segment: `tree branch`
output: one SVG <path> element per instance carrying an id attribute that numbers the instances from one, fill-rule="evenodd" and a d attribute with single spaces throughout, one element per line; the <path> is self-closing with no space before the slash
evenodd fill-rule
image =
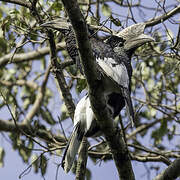
<path id="1" fill-rule="evenodd" d="M 52 133 L 44 129 L 33 127 L 35 126 L 28 125 L 24 123 L 20 123 L 16 122 L 17 126 L 12 121 L 4 120 L 0 119 L 0 131 L 15 133 L 21 133 L 21 131 L 22 131 L 29 135 L 33 137 L 35 136 L 40 138 L 46 141 L 47 142 L 54 143 L 52 142 L 57 143 L 53 140 L 56 140 L 58 142 L 65 143 L 66 141 L 66 140 L 63 135 L 58 134 L 58 136 L 54 135 L 52 135 Z"/>
<path id="2" fill-rule="evenodd" d="M 143 124 L 139 126 L 133 131 L 128 135 L 127 136 L 127 137 L 125 138 L 130 139 L 137 134 L 143 132 L 143 131 L 148 129 L 156 124 L 161 122 L 161 119 L 157 119 L 159 120 L 156 120 L 150 123 L 144 124 Z"/>
<path id="3" fill-rule="evenodd" d="M 160 155 L 152 156 L 148 155 L 150 154 L 146 155 L 141 155 L 143 156 L 139 155 L 135 155 L 131 154 L 132 161 L 133 160 L 141 162 L 162 162 L 167 165 L 169 165 L 169 161 L 167 161 L 167 159 Z"/>
<path id="4" fill-rule="evenodd" d="M 45 92 L 46 89 L 45 89 L 48 79 L 50 71 L 50 66 L 51 68 L 50 64 L 45 74 L 45 76 L 42 84 L 38 91 L 35 102 L 34 103 L 31 109 L 27 114 L 23 122 L 23 123 L 28 124 L 31 122 L 34 116 L 37 112 L 38 111 L 41 104 L 42 103 Z"/>
<path id="5" fill-rule="evenodd" d="M 9 3 L 11 3 L 15 4 L 29 8 L 31 8 L 31 3 L 27 2 L 24 0 L 0 0 L 1 1 Z"/>
<path id="6" fill-rule="evenodd" d="M 177 158 L 171 165 L 160 174 L 153 179 L 155 180 L 174 180 L 178 177 L 180 176 L 180 158 Z"/>
<path id="7" fill-rule="evenodd" d="M 44 48 L 37 49 L 37 50 L 24 53 L 15 54 L 14 57 L 13 54 L 13 53 L 6 54 L 6 55 L 0 58 L 0 68 L 4 66 L 10 61 L 12 57 L 13 55 L 13 57 L 12 63 L 20 63 L 25 61 L 36 60 L 41 57 L 46 55 L 49 54 L 50 50 L 50 47 L 42 47 Z M 65 48 L 65 43 L 63 42 L 64 43 L 59 43 L 55 46 L 57 47 L 57 51 L 61 50 Z"/>
<path id="8" fill-rule="evenodd" d="M 135 154 L 131 153 L 131 160 L 142 162 L 162 162 L 167 165 L 169 165 L 169 160 L 168 162 L 167 158 L 180 158 L 180 156 L 176 154 L 172 153 L 168 154 L 168 152 L 162 152 L 160 153 L 164 153 L 162 157 L 162 155 L 157 155 L 148 153 L 144 154 L 145 153 L 141 154 L 137 154 L 137 153 Z M 108 152 L 109 151 L 103 152 L 91 150 L 89 152 L 88 150 L 88 155 L 93 158 L 98 158 L 102 160 L 112 159 L 112 153 Z"/>
<path id="9" fill-rule="evenodd" d="M 154 19 L 148 20 L 146 23 L 145 21 L 146 27 L 150 27 L 158 24 L 161 23 L 175 15 L 175 14 L 180 13 L 180 5 L 175 8 L 171 10 L 165 14 L 162 15 Z"/>
<path id="10" fill-rule="evenodd" d="M 56 77 L 64 99 L 65 104 L 67 108 L 71 118 L 73 121 L 74 116 L 75 106 L 73 102 L 71 93 L 70 92 L 69 87 L 68 87 L 65 79 L 64 76 L 62 67 L 60 66 L 57 60 L 56 51 L 56 47 L 54 39 L 54 36 L 52 30 L 48 30 L 47 34 L 49 38 L 50 49 L 51 61 L 52 67 L 54 71 Z"/>
<path id="11" fill-rule="evenodd" d="M 10 87 L 15 86 L 26 86 L 35 90 L 37 90 L 38 86 L 38 84 L 36 82 L 29 80 L 30 81 L 21 79 L 16 81 L 15 82 L 3 80 L 0 80 L 0 84 L 4 86 Z"/>

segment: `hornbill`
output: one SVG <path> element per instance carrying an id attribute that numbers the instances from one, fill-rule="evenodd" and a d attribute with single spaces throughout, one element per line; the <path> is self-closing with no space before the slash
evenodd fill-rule
<path id="1" fill-rule="evenodd" d="M 89 33 L 89 37 L 94 55 L 97 63 L 98 68 L 102 76 L 107 76 L 103 80 L 102 84 L 103 88 L 103 93 L 108 107 L 113 118 L 117 116 L 125 105 L 128 113 L 128 115 L 133 125 L 134 117 L 134 113 L 131 99 L 130 95 L 131 89 L 130 85 L 131 85 L 132 68 L 131 65 L 131 57 L 135 50 L 146 42 L 150 42 L 154 40 L 153 38 L 149 36 L 144 34 L 145 24 L 141 23 L 131 26 L 119 32 L 118 34 L 110 36 L 107 40 L 103 41 L 94 36 L 94 31 L 88 27 Z M 88 94 L 79 101 L 76 107 L 74 117 L 74 128 L 64 154 L 62 161 L 62 167 L 64 168 L 65 172 L 69 172 L 71 168 L 76 155 L 83 137 L 84 136 L 89 137 L 95 135 L 100 129 L 95 119 L 95 116 L 91 108 L 90 102 Z M 78 50 L 76 45 L 76 41 L 75 36 L 70 23 L 64 24 L 62 26 L 63 21 L 55 20 L 44 24 L 41 26 L 53 28 L 61 32 L 65 35 L 65 39 L 68 52 L 70 56 L 76 63 L 80 64 Z"/>

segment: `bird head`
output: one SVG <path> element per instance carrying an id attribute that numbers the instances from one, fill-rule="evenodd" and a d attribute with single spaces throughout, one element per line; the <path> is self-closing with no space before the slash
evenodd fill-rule
<path id="1" fill-rule="evenodd" d="M 119 40 L 119 45 L 118 42 L 116 47 L 121 47 L 123 45 L 124 50 L 130 54 L 132 55 L 133 52 L 139 47 L 148 42 L 151 42 L 155 40 L 150 36 L 145 34 L 144 33 L 145 27 L 145 23 L 137 23 L 139 24 L 135 24 L 128 27 L 119 32 L 120 33 L 115 34 L 115 38 L 116 36 L 117 38 L 116 42 L 117 41 Z"/>

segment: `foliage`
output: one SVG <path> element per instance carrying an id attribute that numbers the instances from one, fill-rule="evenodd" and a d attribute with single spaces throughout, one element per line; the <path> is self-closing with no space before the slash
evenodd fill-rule
<path id="1" fill-rule="evenodd" d="M 0 112 L 7 115 L 0 118 L 0 126 L 7 122 L 6 126 L 0 127 L 0 131 L 9 132 L 6 136 L 10 139 L 11 144 L 14 149 L 19 152 L 19 155 L 28 166 L 31 162 L 36 174 L 39 170 L 44 177 L 48 168 L 48 163 L 46 155 L 53 156 L 53 152 L 63 148 L 66 142 L 62 126 L 72 124 L 69 115 L 68 109 L 65 105 L 62 91 L 59 87 L 52 73 L 46 77 L 48 70 L 48 64 L 50 63 L 49 52 L 45 49 L 49 46 L 46 30 L 39 26 L 43 23 L 59 16 L 66 16 L 64 10 L 63 4 L 59 1 L 45 1 L 41 0 L 36 3 L 36 10 L 23 6 L 8 4 L 4 2 L 0 1 L 0 91 Z M 132 96 L 136 112 L 136 123 L 134 128 L 128 128 L 124 130 L 127 135 L 127 140 L 133 147 L 130 151 L 141 163 L 143 157 L 151 157 L 152 163 L 157 151 L 162 153 L 164 158 L 168 160 L 179 156 L 180 147 L 176 141 L 180 120 L 180 64 L 179 47 L 178 28 L 175 17 L 169 17 L 169 23 L 163 22 L 149 28 L 145 31 L 155 38 L 155 42 L 142 46 L 135 52 L 132 62 L 134 68 L 132 83 Z M 153 9 L 150 4 L 146 6 L 140 1 L 136 4 L 131 4 L 127 1 L 93 1 L 79 0 L 80 7 L 90 24 L 102 26 L 118 31 L 120 27 L 125 27 L 136 22 L 147 21 L 152 18 L 154 18 L 156 14 L 161 15 L 171 10 L 178 3 L 175 1 L 171 2 L 171 7 L 167 4 L 153 2 L 154 6 Z M 76 103 L 87 89 L 87 84 L 80 74 L 75 65 L 70 65 L 64 66 L 63 73 L 66 84 L 63 84 L 72 95 L 72 101 Z M 95 162 L 102 158 L 105 163 L 111 158 L 106 143 L 99 143 L 91 150 L 89 150 L 90 158 Z M 63 44 L 64 40 L 58 33 L 54 32 L 56 44 L 61 43 L 62 46 L 58 48 L 58 60 L 61 66 L 70 59 Z M 0 148 L 0 166 L 4 165 L 4 156 L 7 154 L 2 145 Z M 142 150 L 144 137 L 152 142 L 145 148 L 153 150 L 148 152 Z M 38 146 L 42 149 L 42 153 L 34 154 L 34 149 Z M 125 127 L 127 125 L 126 116 L 123 112 L 121 116 Z M 90 179 L 92 175 L 91 169 L 87 169 L 87 179 Z M 15 122 L 22 126 L 21 131 L 17 128 Z M 165 153 L 170 151 L 176 150 L 177 153 Z M 100 32 L 99 35 L 104 38 L 104 33 Z M 103 24 L 107 18 L 109 18 L 107 24 Z M 148 18 L 145 13 L 150 11 Z M 4 110 L 7 109 L 7 104 L 9 109 L 8 113 Z M 161 166 L 160 159 L 158 166 Z M 174 146 L 169 146 L 170 142 Z M 27 4 L 31 5 L 30 0 Z M 135 133 L 138 128 L 141 129 Z"/>

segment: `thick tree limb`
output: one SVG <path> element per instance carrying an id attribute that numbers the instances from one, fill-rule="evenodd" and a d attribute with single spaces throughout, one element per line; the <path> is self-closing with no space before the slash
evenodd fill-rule
<path id="1" fill-rule="evenodd" d="M 71 22 L 76 35 L 77 41 L 81 59 L 83 65 L 84 71 L 89 87 L 89 91 L 91 103 L 101 129 L 105 135 L 107 141 L 111 149 L 116 166 L 118 170 L 120 179 L 134 179 L 134 174 L 132 168 L 128 151 L 126 146 L 121 135 L 113 128 L 112 120 L 107 109 L 104 101 L 104 97 L 102 95 L 102 89 L 98 86 L 100 82 L 98 78 L 99 75 L 97 69 L 94 58 L 92 52 L 88 36 L 86 25 L 83 17 L 80 11 L 77 1 L 73 0 L 62 0 L 68 14 L 69 18 Z"/>
<path id="2" fill-rule="evenodd" d="M 156 177 L 155 176 L 154 180 L 174 180 L 180 176 L 180 158 L 177 158 L 168 168 Z"/>
<path id="3" fill-rule="evenodd" d="M 42 47 L 44 48 L 40 48 L 34 51 L 32 51 L 24 53 L 19 53 L 14 55 L 14 57 L 13 54 L 13 53 L 6 54 L 6 55 L 0 58 L 0 68 L 4 66 L 10 61 L 12 57 L 13 56 L 13 57 L 12 63 L 20 63 L 25 61 L 36 60 L 39 58 L 40 58 L 50 53 L 50 47 Z M 65 43 L 59 43 L 55 46 L 57 47 L 57 51 L 61 50 L 65 48 Z"/>
<path id="4" fill-rule="evenodd" d="M 14 82 L 10 81 L 0 80 L 0 85 L 7 86 L 7 87 L 18 86 L 26 86 L 35 90 L 38 88 L 38 84 L 36 82 L 32 81 L 25 80 L 21 79 L 22 80 L 18 80 Z"/>
<path id="5" fill-rule="evenodd" d="M 17 126 L 12 121 L 4 120 L 0 119 L 0 131 L 15 133 L 22 133 L 20 132 L 22 131 L 29 135 L 33 137 L 38 137 L 42 139 L 47 142 L 54 143 L 52 142 L 57 143 L 53 140 L 55 140 L 59 142 L 65 143 L 66 141 L 66 140 L 62 134 L 62 136 L 60 135 L 56 136 L 55 134 L 53 137 L 52 133 L 47 131 L 47 130 L 39 128 L 33 127 L 30 125 L 24 123 L 20 123 L 16 122 Z M 20 130 L 21 128 L 21 131 Z"/>
<path id="6" fill-rule="evenodd" d="M 58 142 L 63 144 L 64 147 L 66 140 L 63 135 L 52 135 L 52 133 L 46 130 L 30 126 L 30 125 L 19 123 L 17 121 L 17 126 L 11 121 L 4 120 L 0 119 L 0 131 L 9 132 L 14 133 L 12 132 L 19 133 L 17 132 L 21 133 L 22 132 L 18 130 L 20 129 L 27 134 L 32 136 L 33 137 L 38 137 L 42 139 L 47 142 L 54 143 L 52 142 L 56 143 Z M 159 155 L 156 156 L 155 154 L 152 155 L 148 153 L 149 154 L 135 154 L 137 155 L 131 154 L 131 159 L 136 161 L 143 162 L 162 162 L 166 164 L 168 164 L 167 163 L 166 159 L 163 156 Z M 112 158 L 112 154 L 109 152 L 105 152 L 89 151 L 88 154 L 90 156 L 93 158 L 106 159 L 110 159 Z M 174 153 L 170 152 L 163 151 L 159 153 L 161 153 L 165 156 L 169 158 L 178 158 L 178 156 L 180 160 L 180 156 Z"/>

